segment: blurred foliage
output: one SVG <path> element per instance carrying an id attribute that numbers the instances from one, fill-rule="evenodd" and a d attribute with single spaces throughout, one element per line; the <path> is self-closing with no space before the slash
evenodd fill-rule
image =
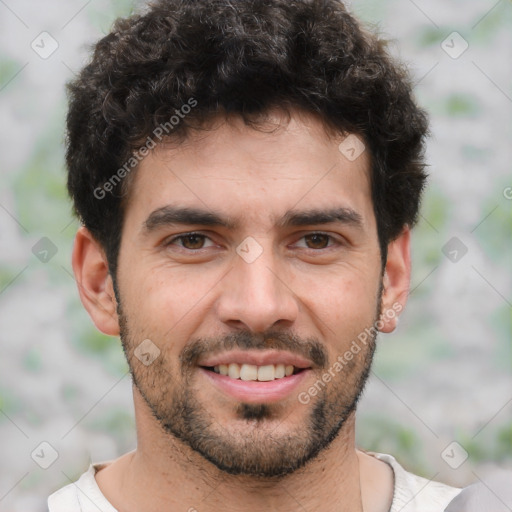
<path id="1" fill-rule="evenodd" d="M 489 327 L 493 330 L 493 334 L 498 340 L 494 356 L 494 363 L 497 368 L 501 368 L 505 370 L 512 370 L 512 339 L 511 335 L 512 329 L 512 310 L 508 304 L 504 303 L 501 307 L 496 309 L 488 320 Z"/>
<path id="2" fill-rule="evenodd" d="M 111 349 L 113 342 L 112 338 L 102 334 L 102 333 L 95 329 L 88 329 L 87 332 L 80 335 L 80 346 L 84 349 L 91 354 L 96 354 L 101 357 L 102 357 Z"/>
<path id="3" fill-rule="evenodd" d="M 31 373 L 35 373 L 39 372 L 42 368 L 42 356 L 40 347 L 31 347 L 25 354 L 22 362 L 23 366 L 26 371 Z"/>
<path id="4" fill-rule="evenodd" d="M 119 338 L 105 335 L 96 329 L 87 318 L 85 322 L 81 322 L 81 329 L 80 333 L 72 342 L 78 350 L 85 355 L 96 359 L 111 375 L 120 376 L 128 372 L 128 365 L 124 356 Z"/>
<path id="5" fill-rule="evenodd" d="M 454 92 L 446 96 L 434 99 L 429 102 L 429 114 L 439 116 L 447 116 L 456 120 L 459 118 L 476 117 L 481 114 L 482 106 L 478 98 L 471 94 L 466 94 L 458 92 Z"/>
<path id="6" fill-rule="evenodd" d="M 95 7 L 94 4 L 88 12 L 89 19 L 92 25 L 99 28 L 103 34 L 107 34 L 110 30 L 112 26 L 113 20 L 119 17 L 126 17 L 132 15 L 137 8 L 133 6 L 141 5 L 143 2 L 136 2 L 129 0 L 118 0 L 110 4 L 110 9 L 105 9 L 101 6 Z"/>
<path id="7" fill-rule="evenodd" d="M 361 446 L 364 450 L 376 452 L 392 454 L 407 470 L 419 474 L 426 474 L 428 469 L 425 459 L 423 444 L 414 429 L 402 425 L 386 416 L 378 415 L 367 415 L 364 422 L 359 422 L 356 431 L 356 443 Z"/>
<path id="8" fill-rule="evenodd" d="M 492 454 L 491 446 L 487 445 L 484 446 L 480 440 L 476 440 L 467 433 L 465 432 L 459 432 L 456 438 L 458 443 L 467 451 L 468 455 L 468 459 L 474 464 L 488 460 L 490 452 Z"/>
<path id="9" fill-rule="evenodd" d="M 408 470 L 421 475 L 428 475 L 432 470 L 426 456 L 424 444 L 414 429 L 406 427 L 384 415 L 368 414 L 363 421 L 359 421 L 356 433 L 356 443 L 365 450 L 392 454 Z M 468 453 L 468 459 L 473 467 L 491 461 L 509 466 L 512 464 L 512 425 L 509 421 L 496 425 L 487 425 L 477 434 L 457 429 L 453 437 Z"/>
<path id="10" fill-rule="evenodd" d="M 415 41 L 417 46 L 425 48 L 430 46 L 439 45 L 442 39 L 440 38 L 441 30 L 436 28 L 429 25 L 427 25 L 422 29 L 417 31 Z"/>
<path id="11" fill-rule="evenodd" d="M 480 46 L 488 45 L 494 42 L 496 36 L 504 29 L 509 30 L 512 22 L 512 9 L 510 9 L 510 0 L 502 2 L 497 2 L 494 9 L 493 7 L 484 17 L 476 18 L 472 27 L 471 36 L 471 42 L 479 45 Z"/>
<path id="12" fill-rule="evenodd" d="M 502 191 L 505 187 L 511 185 L 512 183 L 499 188 L 487 201 L 482 202 L 481 211 L 481 218 L 483 219 L 488 216 L 474 231 L 475 236 L 486 255 L 494 263 L 499 265 L 510 266 L 510 255 L 512 251 L 512 201 L 504 199 Z"/>
<path id="13" fill-rule="evenodd" d="M 488 148 L 478 147 L 471 145 L 462 143 L 460 147 L 460 152 L 465 161 L 475 163 L 479 162 L 483 165 L 487 164 L 492 157 L 492 150 Z"/>
<path id="14" fill-rule="evenodd" d="M 412 273 L 411 292 L 416 297 L 423 297 L 429 294 L 431 285 L 429 281 L 421 282 L 440 262 L 443 256 L 441 249 L 446 237 L 446 229 L 451 213 L 452 204 L 435 184 L 431 184 L 424 195 L 419 217 L 418 223 L 412 232 L 411 243 Z"/>
<path id="15" fill-rule="evenodd" d="M 441 41 L 453 31 L 459 32 L 469 43 L 483 47 L 491 45 L 502 29 L 509 27 L 512 21 L 512 11 L 510 8 L 510 1 L 496 3 L 494 8 L 476 17 L 471 24 L 460 27 L 449 25 L 442 25 L 436 28 L 430 25 L 426 25 L 421 29 L 416 32 L 415 44 L 422 49 L 440 45 Z"/>
<path id="16" fill-rule="evenodd" d="M 508 421 L 489 425 L 482 425 L 480 432 L 470 434 L 461 430 L 457 434 L 458 441 L 466 450 L 472 463 L 477 464 L 490 461 L 512 465 L 512 424 Z M 510 406 L 511 404 L 504 404 L 503 416 L 505 413 L 506 405 Z"/>
<path id="17" fill-rule="evenodd" d="M 500 462 L 507 462 L 508 464 L 512 463 L 512 423 L 508 422 L 506 424 L 496 429 L 497 434 L 496 439 L 496 446 L 495 451 L 493 456 L 493 460 Z"/>
<path id="18" fill-rule="evenodd" d="M 455 350 L 442 334 L 437 326 L 431 322 L 430 318 L 423 315 L 423 317 L 416 317 L 408 320 L 407 328 L 388 336 L 379 334 L 379 342 L 373 368 L 379 376 L 389 382 L 398 381 L 409 378 L 414 378 L 418 371 L 425 368 L 426 361 L 437 361 L 453 356 Z"/>
<path id="19" fill-rule="evenodd" d="M 60 393 L 60 397 L 62 398 L 65 403 L 71 403 L 76 402 L 83 395 L 81 386 L 77 383 L 64 383 L 61 387 Z"/>
<path id="20" fill-rule="evenodd" d="M 443 101 L 445 112 L 452 117 L 475 116 L 479 115 L 482 108 L 477 98 L 473 95 L 457 93 L 452 93 Z"/>
<path id="21" fill-rule="evenodd" d="M 0 267 L 0 295 L 4 290 L 6 291 L 8 286 L 16 279 L 19 273 L 23 269 L 17 268 L 19 269 L 11 269 L 9 264 L 9 266 L 2 264 Z"/>
<path id="22" fill-rule="evenodd" d="M 19 405 L 20 403 L 13 390 L 5 387 L 0 387 L 0 410 L 4 412 L 9 415 L 18 412 L 20 409 Z M 0 423 L 4 421 L 9 421 L 9 419 L 2 414 L 0 414 Z"/>
<path id="23" fill-rule="evenodd" d="M 88 428 L 92 431 L 101 432 L 111 435 L 115 432 L 116 441 L 122 451 L 133 449 L 133 441 L 135 429 L 135 422 L 132 410 L 128 411 L 121 408 L 114 408 L 102 415 L 91 418 L 88 424 Z"/>
<path id="24" fill-rule="evenodd" d="M 20 62 L 1 55 L 0 58 L 0 89 L 6 86 L 10 80 L 12 80 L 22 67 L 24 65 Z"/>
<path id="25" fill-rule="evenodd" d="M 354 2 L 351 6 L 351 10 L 359 19 L 364 21 L 367 25 L 371 25 L 372 31 L 379 28 L 373 24 L 378 23 L 389 16 L 388 12 L 389 6 L 384 2 L 377 0 L 370 0 L 363 2 Z"/>
<path id="26" fill-rule="evenodd" d="M 48 129 L 37 142 L 32 153 L 21 171 L 13 176 L 11 185 L 16 201 L 16 216 L 29 232 L 36 232 L 49 226 L 54 226 L 55 231 L 52 236 L 61 235 L 61 231 L 72 219 L 69 199 L 67 195 L 64 165 L 64 150 L 61 143 L 63 135 L 60 120 L 55 116 L 49 123 Z"/>

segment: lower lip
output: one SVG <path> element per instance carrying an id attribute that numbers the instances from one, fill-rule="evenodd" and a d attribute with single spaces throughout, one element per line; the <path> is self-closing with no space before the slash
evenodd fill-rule
<path id="1" fill-rule="evenodd" d="M 296 374 L 271 381 L 262 382 L 258 381 L 245 381 L 240 379 L 236 379 L 213 372 L 200 367 L 200 370 L 210 382 L 224 393 L 235 399 L 248 403 L 260 403 L 275 402 L 287 398 L 300 384 L 309 375 L 310 369 L 306 369 Z"/>

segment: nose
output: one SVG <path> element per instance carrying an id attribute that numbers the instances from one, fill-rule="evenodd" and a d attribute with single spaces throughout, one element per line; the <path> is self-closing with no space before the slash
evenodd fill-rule
<path id="1" fill-rule="evenodd" d="M 299 308 L 295 294 L 287 282 L 287 272 L 270 247 L 266 247 L 256 260 L 249 262 L 235 254 L 233 266 L 222 281 L 220 294 L 217 305 L 217 314 L 222 322 L 232 327 L 242 328 L 255 332 L 263 332 L 276 326 L 289 327 L 296 321 Z"/>

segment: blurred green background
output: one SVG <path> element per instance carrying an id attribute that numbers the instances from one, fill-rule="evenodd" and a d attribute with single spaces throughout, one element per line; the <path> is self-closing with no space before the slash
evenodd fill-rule
<path id="1" fill-rule="evenodd" d="M 408 470 L 456 485 L 464 485 L 483 477 L 497 465 L 512 467 L 512 150 L 512 1 L 453 1 L 366 0 L 347 3 L 372 28 L 390 39 L 391 52 L 407 62 L 415 79 L 415 93 L 420 104 L 430 112 L 432 136 L 428 148 L 430 183 L 413 239 L 413 277 L 408 305 L 395 334 L 381 335 L 372 376 L 360 405 L 357 442 L 362 448 L 394 455 Z M 69 259 L 77 225 L 66 194 L 63 141 L 66 104 L 64 85 L 87 60 L 88 46 L 108 31 L 115 17 L 129 14 L 136 5 L 128 1 L 47 1 L 43 9 L 34 9 L 33 1 L 1 2 L 0 108 L 2 113 L 0 196 L 0 401 L 0 511 L 44 511 L 45 496 L 79 476 L 91 461 L 108 460 L 136 447 L 130 380 L 119 342 L 97 332 L 79 301 Z M 58 451 L 58 460 L 46 470 L 35 464 L 30 454 L 45 440 Z M 59 45 L 53 54 L 42 59 L 30 45 L 46 30 Z M 441 455 L 454 440 L 468 453 L 468 459 L 455 469 Z M 467 43 L 467 48 L 457 59 L 445 52 L 447 42 L 456 49 Z M 49 250 L 47 262 L 34 254 L 41 243 Z M 449 259 L 456 246 L 457 262 Z"/>

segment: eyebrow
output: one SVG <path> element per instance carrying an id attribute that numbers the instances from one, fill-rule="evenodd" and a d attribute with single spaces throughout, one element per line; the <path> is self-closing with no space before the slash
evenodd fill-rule
<path id="1" fill-rule="evenodd" d="M 239 225 L 235 220 L 229 217 L 225 217 L 203 209 L 187 207 L 177 207 L 168 205 L 154 210 L 143 224 L 144 232 L 149 233 L 162 227 L 174 225 L 198 225 L 212 227 L 223 227 L 229 229 L 236 229 Z M 277 224 L 280 228 L 337 223 L 353 226 L 359 228 L 363 228 L 363 220 L 361 215 L 351 208 L 339 207 L 328 209 L 312 209 L 300 211 L 294 210 L 289 211 L 281 218 Z"/>

